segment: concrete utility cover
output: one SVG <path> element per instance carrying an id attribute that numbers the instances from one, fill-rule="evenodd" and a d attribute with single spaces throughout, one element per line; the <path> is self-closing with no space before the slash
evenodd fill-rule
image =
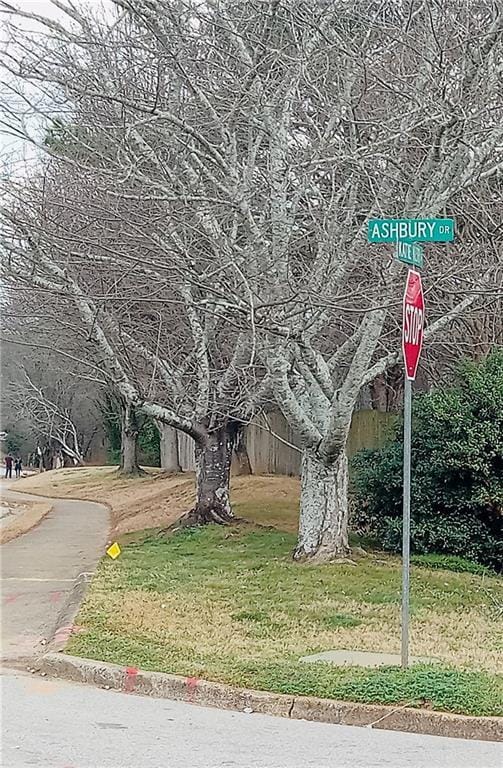
<path id="1" fill-rule="evenodd" d="M 318 662 L 325 662 L 340 666 L 356 666 L 369 667 L 392 666 L 400 666 L 401 659 L 399 654 L 390 654 L 360 651 L 333 650 L 299 658 L 301 662 L 311 663 Z M 436 661 L 432 659 L 417 657 L 409 657 L 410 664 L 425 663 L 430 663 Z"/>

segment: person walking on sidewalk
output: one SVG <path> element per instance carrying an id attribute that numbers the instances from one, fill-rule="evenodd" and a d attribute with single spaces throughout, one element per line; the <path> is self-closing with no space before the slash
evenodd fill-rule
<path id="1" fill-rule="evenodd" d="M 12 478 L 12 472 L 13 458 L 9 453 L 5 458 L 5 478 Z"/>
<path id="2" fill-rule="evenodd" d="M 15 477 L 19 479 L 21 474 L 22 468 L 22 459 L 18 456 L 15 461 L 14 467 L 15 471 Z"/>

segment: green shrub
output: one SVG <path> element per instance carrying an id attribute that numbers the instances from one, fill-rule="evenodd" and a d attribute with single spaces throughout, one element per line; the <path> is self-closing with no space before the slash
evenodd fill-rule
<path id="1" fill-rule="evenodd" d="M 121 458 L 121 433 L 120 410 L 117 402 L 112 395 L 107 395 L 102 407 L 103 423 L 108 440 L 107 463 L 113 465 L 120 464 Z M 160 466 L 160 436 L 154 422 L 149 418 L 139 416 L 138 420 L 140 428 L 138 440 L 139 463 L 149 466 Z"/>
<path id="2" fill-rule="evenodd" d="M 454 386 L 414 397 L 413 405 L 411 546 L 414 553 L 425 554 L 435 552 L 458 556 L 500 569 L 503 561 L 502 525 L 503 509 L 503 352 L 497 351 L 478 364 L 466 362 L 461 366 Z M 398 552 L 401 547 L 402 523 L 402 423 L 397 423 L 392 440 L 384 448 L 360 452 L 353 460 L 353 498 L 354 522 L 356 529 L 376 537 L 384 549 Z"/>
<path id="3" fill-rule="evenodd" d="M 6 434 L 4 442 L 4 448 L 6 452 L 16 456 L 22 453 L 26 453 L 29 442 L 25 436 L 19 433 L 14 429 L 9 426 L 7 426 L 5 430 Z"/>
<path id="4" fill-rule="evenodd" d="M 160 467 L 160 437 L 159 432 L 154 422 L 149 418 L 144 418 L 138 439 L 138 445 L 140 458 L 140 462 L 148 466 L 156 467 Z"/>
<path id="5" fill-rule="evenodd" d="M 114 466 L 121 464 L 121 449 L 113 448 L 109 447 L 107 453 L 107 464 Z"/>

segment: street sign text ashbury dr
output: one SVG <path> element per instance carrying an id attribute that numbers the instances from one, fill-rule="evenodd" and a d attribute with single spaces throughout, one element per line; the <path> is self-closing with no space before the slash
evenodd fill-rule
<path id="1" fill-rule="evenodd" d="M 420 273 L 409 269 L 403 303 L 403 328 L 402 341 L 406 375 L 409 380 L 415 379 L 423 342 L 424 320 L 424 300 Z"/>
<path id="2" fill-rule="evenodd" d="M 370 219 L 368 223 L 368 242 L 373 243 L 402 242 L 449 242 L 454 240 L 454 219 Z"/>

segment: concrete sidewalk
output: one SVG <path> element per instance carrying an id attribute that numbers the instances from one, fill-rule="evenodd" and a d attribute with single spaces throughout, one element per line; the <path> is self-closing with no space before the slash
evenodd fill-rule
<path id="1" fill-rule="evenodd" d="M 105 548 L 109 522 L 107 509 L 97 503 L 52 499 L 53 509 L 39 525 L 18 538 L 0 546 L 0 558 L 2 611 L 1 634 L 1 661 L 21 662 L 42 654 L 45 649 L 44 640 L 48 640 L 60 613 L 69 597 L 80 574 L 94 572 L 97 563 Z M 2 498 L 16 502 L 48 500 L 37 496 L 6 490 L 6 483 L 1 483 Z"/>

